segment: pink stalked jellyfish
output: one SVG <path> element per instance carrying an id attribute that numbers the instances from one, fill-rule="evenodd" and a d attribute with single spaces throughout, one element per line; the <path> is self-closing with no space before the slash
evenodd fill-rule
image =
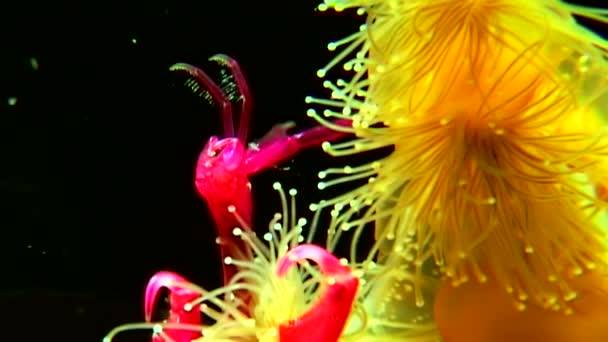
<path id="1" fill-rule="evenodd" d="M 248 177 L 293 156 L 301 149 L 319 145 L 324 141 L 336 139 L 344 135 L 339 129 L 350 124 L 348 119 L 336 123 L 335 130 L 320 126 L 294 135 L 287 135 L 287 131 L 293 124 L 278 125 L 259 142 L 247 146 L 247 135 L 251 106 L 251 100 L 247 83 L 239 66 L 235 60 L 225 55 L 216 55 L 210 59 L 226 68 L 240 97 L 241 107 L 240 123 L 234 128 L 232 113 L 232 103 L 227 94 L 202 70 L 196 67 L 182 63 L 172 66 L 170 70 L 186 72 L 202 86 L 206 95 L 218 103 L 222 110 L 225 138 L 211 137 L 201 153 L 197 165 L 195 182 L 197 189 L 207 202 L 217 228 L 224 270 L 224 285 L 231 284 L 240 264 L 231 260 L 251 261 L 253 254 L 252 246 L 233 234 L 233 229 L 238 226 L 248 230 L 251 224 L 252 209 L 251 188 Z M 152 279 L 146 292 L 146 320 L 149 321 L 158 291 L 162 286 L 169 289 L 170 312 L 166 322 L 170 324 L 183 323 L 199 324 L 200 320 L 182 308 L 184 302 L 190 300 L 196 293 L 175 286 L 175 282 L 183 282 L 182 278 L 170 272 L 161 272 Z M 250 291 L 233 288 L 231 294 L 238 297 L 243 315 L 250 316 Z M 154 339 L 161 342 L 166 337 L 179 341 L 189 340 L 188 336 L 193 336 L 191 331 L 183 332 L 169 330 Z"/>
<path id="2" fill-rule="evenodd" d="M 109 333 L 104 341 L 110 342 L 117 333 L 127 330 L 140 329 L 154 329 L 156 341 L 188 342 L 193 341 L 285 341 L 337 342 L 352 311 L 360 282 L 351 269 L 325 249 L 311 244 L 297 245 L 304 240 L 301 229 L 306 223 L 305 219 L 289 219 L 286 197 L 278 182 L 274 188 L 281 193 L 283 212 L 277 213 L 269 225 L 269 231 L 263 235 L 264 242 L 258 239 L 236 211 L 232 213 L 243 229 L 235 228 L 232 233 L 244 242 L 253 251 L 254 259 L 239 259 L 227 257 L 226 263 L 238 266 L 238 271 L 229 284 L 212 291 L 207 291 L 170 272 L 159 272 L 151 279 L 146 292 L 146 319 L 152 317 L 152 307 L 160 287 L 164 286 L 179 294 L 176 301 L 172 301 L 172 313 L 165 322 L 130 324 L 118 327 Z M 233 294 L 237 291 L 247 291 L 253 300 L 247 304 Z M 215 322 L 208 326 L 202 325 L 199 309 L 206 318 Z M 290 194 L 294 203 L 295 190 L 291 190 Z M 312 260 L 319 268 L 315 267 L 306 260 Z"/>
<path id="3" fill-rule="evenodd" d="M 278 125 L 260 141 L 254 144 L 247 145 L 249 123 L 251 112 L 251 98 L 247 83 L 237 62 L 226 55 L 214 55 L 210 60 L 221 64 L 230 71 L 240 95 L 241 105 L 240 121 L 237 126 L 233 125 L 232 104 L 222 89 L 201 69 L 181 62 L 171 67 L 171 71 L 184 71 L 196 80 L 221 107 L 224 127 L 224 138 L 210 137 L 197 162 L 195 183 L 198 191 L 207 202 L 216 225 L 221 252 L 223 261 L 226 257 L 251 258 L 251 249 L 232 234 L 232 229 L 239 225 L 234 216 L 228 212 L 228 208 L 234 208 L 247 224 L 251 225 L 252 207 L 250 176 L 273 166 L 292 157 L 303 149 L 319 145 L 323 142 L 336 139 L 344 135 L 340 130 L 349 125 L 351 120 L 343 120 L 332 125 L 331 129 L 321 126 L 293 135 L 287 135 L 287 131 L 293 124 Z M 224 282 L 228 283 L 236 271 L 234 267 L 226 265 L 224 269 Z"/>

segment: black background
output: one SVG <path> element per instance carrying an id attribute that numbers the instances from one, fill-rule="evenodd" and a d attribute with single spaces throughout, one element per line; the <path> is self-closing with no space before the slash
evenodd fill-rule
<path id="1" fill-rule="evenodd" d="M 149 277 L 158 270 L 171 269 L 206 287 L 219 286 L 220 270 L 213 239 L 212 224 L 205 205 L 196 193 L 193 182 L 195 161 L 208 136 L 221 133 L 221 121 L 216 110 L 183 86 L 185 78 L 168 73 L 169 66 L 179 61 L 204 66 L 208 57 L 219 52 L 231 55 L 240 62 L 253 92 L 254 108 L 249 137 L 260 138 L 276 123 L 294 120 L 301 129 L 315 124 L 306 114 L 305 95 L 325 93 L 315 72 L 332 58 L 325 44 L 354 31 L 360 23 L 349 14 L 322 14 L 314 11 L 318 1 L 199 1 L 113 2 L 76 2 L 58 1 L 3 4 L 0 39 L 0 206 L 0 341 L 100 341 L 113 326 L 143 319 L 143 289 Z M 300 189 L 301 207 L 324 196 L 316 187 L 318 170 L 343 163 L 330 160 L 318 151 L 309 151 L 253 179 L 256 222 L 263 227 L 273 213 L 281 208 L 270 185 L 275 181 Z M 116 341 L 149 341 L 149 334 L 126 334 Z"/>

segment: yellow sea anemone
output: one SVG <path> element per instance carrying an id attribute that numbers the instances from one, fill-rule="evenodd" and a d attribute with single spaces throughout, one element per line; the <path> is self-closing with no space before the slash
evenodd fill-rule
<path id="1" fill-rule="evenodd" d="M 346 174 L 340 178 L 320 183 L 321 188 L 352 179 L 369 178 L 369 184 L 321 204 L 339 212 L 331 231 L 354 229 L 358 232 L 368 223 L 376 222 L 376 249 L 385 254 L 398 254 L 419 270 L 431 259 L 454 286 L 474 280 L 482 283 L 491 280 L 511 294 L 518 309 L 523 310 L 530 304 L 572 314 L 571 301 L 578 297 L 572 279 L 590 270 L 606 269 L 605 192 L 608 169 L 608 133 L 605 120 L 608 113 L 608 42 L 574 22 L 574 14 L 608 24 L 608 10 L 587 8 L 553 0 L 477 0 L 327 1 L 320 9 L 363 6 L 369 21 L 359 32 L 341 42 L 329 44 L 331 49 L 350 43 L 319 75 L 323 76 L 340 61 L 356 72 L 351 81 L 324 82 L 332 91 L 332 100 L 306 98 L 310 102 L 339 108 L 322 112 L 327 117 L 352 118 L 356 140 L 324 147 L 335 157 L 393 145 L 394 151 L 386 158 L 363 166 L 326 170 L 319 175 Z M 331 125 L 313 109 L 308 113 L 323 123 Z"/>

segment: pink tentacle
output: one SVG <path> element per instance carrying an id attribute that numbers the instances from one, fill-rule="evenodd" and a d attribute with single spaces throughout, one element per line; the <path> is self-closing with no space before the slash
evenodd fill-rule
<path id="1" fill-rule="evenodd" d="M 192 77 L 193 77 L 204 86 L 205 90 L 207 90 L 214 100 L 218 102 L 221 107 L 223 121 L 224 137 L 234 137 L 234 129 L 233 120 L 232 105 L 221 88 L 201 69 L 186 63 L 178 63 L 170 67 L 170 71 L 182 71 L 187 73 Z"/>
<path id="2" fill-rule="evenodd" d="M 359 282 L 358 278 L 354 276 L 349 268 L 341 264 L 336 257 L 323 248 L 308 243 L 294 248 L 278 261 L 277 272 L 278 276 L 284 276 L 291 267 L 305 259 L 310 259 L 317 263 L 320 270 L 327 278 L 320 297 L 308 311 L 298 318 L 279 327 L 280 342 L 336 342 L 340 338 L 352 309 L 358 288 Z"/>
<path id="3" fill-rule="evenodd" d="M 162 288 L 166 288 L 170 291 L 169 298 L 170 310 L 169 315 L 164 322 L 168 323 L 179 323 L 199 325 L 202 324 L 200 309 L 200 305 L 190 306 L 190 303 L 200 297 L 199 293 L 180 286 L 179 283 L 187 283 L 187 280 L 175 273 L 167 271 L 162 271 L 156 273 L 149 281 L 145 291 L 144 312 L 146 321 L 150 323 L 158 297 L 159 292 Z M 202 334 L 196 331 L 175 329 L 167 329 L 165 332 L 174 342 L 189 342 L 200 337 Z M 167 342 L 159 335 L 153 336 L 153 342 Z"/>
<path id="4" fill-rule="evenodd" d="M 268 134 L 268 138 L 261 142 L 258 149 L 253 150 L 249 150 L 245 162 L 245 166 L 248 174 L 254 174 L 289 159 L 301 151 L 308 148 L 319 146 L 326 141 L 333 141 L 346 136 L 350 133 L 333 130 L 324 126 L 317 126 L 299 133 L 292 135 L 287 135 L 287 130 L 292 125 L 280 125 L 275 128 L 276 132 L 272 132 Z M 350 127 L 352 124 L 351 120 L 337 120 L 333 124 L 346 127 Z"/>
<path id="5" fill-rule="evenodd" d="M 241 97 L 241 102 L 242 106 L 239 121 L 237 137 L 241 142 L 246 142 L 248 133 L 249 123 L 251 116 L 251 104 L 252 96 L 251 96 L 247 81 L 244 76 L 242 71 L 237 61 L 226 55 L 222 54 L 218 54 L 211 57 L 210 60 L 219 62 L 227 66 L 231 70 Z"/>
<path id="6" fill-rule="evenodd" d="M 325 126 L 317 126 L 299 133 L 293 135 L 293 137 L 298 143 L 300 149 L 318 146 L 322 144 L 323 142 L 328 141 L 330 142 L 342 138 L 348 134 L 343 132 L 333 130 Z M 341 119 L 339 120 L 333 121 L 333 124 L 340 126 L 347 127 L 352 127 L 352 120 Z"/>

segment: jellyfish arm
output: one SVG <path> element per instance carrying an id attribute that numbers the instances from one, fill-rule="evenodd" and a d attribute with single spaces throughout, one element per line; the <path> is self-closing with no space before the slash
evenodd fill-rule
<path id="1" fill-rule="evenodd" d="M 349 134 L 346 131 L 336 130 L 323 126 L 317 126 L 292 135 L 287 135 L 287 130 L 294 126 L 291 122 L 276 126 L 263 138 L 256 144 L 252 144 L 249 150 L 245 161 L 246 169 L 249 174 L 253 174 L 262 171 L 279 163 L 288 160 L 303 150 L 320 146 L 325 142 L 332 142 Z M 337 126 L 347 128 L 351 127 L 351 120 L 339 120 L 333 123 Z"/>
<path id="2" fill-rule="evenodd" d="M 254 175 L 292 158 L 303 150 L 321 145 L 326 141 L 334 141 L 347 135 L 347 132 L 335 130 L 322 126 L 317 126 L 289 136 L 288 131 L 294 124 L 288 123 L 277 125 L 256 144 L 245 147 L 244 142 L 234 138 L 218 139 L 212 136 L 199 158 L 196 171 L 196 186 L 199 192 L 206 201 L 216 225 L 222 261 L 228 257 L 240 259 L 250 259 L 252 255 L 247 245 L 239 238 L 232 234 L 233 228 L 238 227 L 245 229 L 251 226 L 253 205 L 251 194 L 250 176 Z M 224 283 L 228 284 L 237 271 L 237 267 L 223 263 Z M 350 120 L 336 121 L 336 126 L 345 127 L 350 127 Z"/>
<path id="3" fill-rule="evenodd" d="M 277 266 L 277 276 L 285 276 L 294 265 L 308 259 L 316 262 L 322 273 L 327 277 L 320 296 L 308 311 L 296 319 L 283 324 L 279 328 L 280 341 L 301 342 L 307 341 L 312 342 L 335 342 L 340 338 L 353 306 L 359 286 L 359 281 L 349 268 L 341 264 L 337 258 L 326 250 L 315 245 L 305 244 L 294 248 L 279 260 Z"/>
<path id="4" fill-rule="evenodd" d="M 332 141 L 344 136 L 351 131 L 345 128 L 351 127 L 350 119 L 336 122 L 332 129 L 324 126 L 318 126 L 290 136 L 287 131 L 295 125 L 288 123 L 277 125 L 257 143 L 247 145 L 248 128 L 251 115 L 251 95 L 247 82 L 237 61 L 225 55 L 214 55 L 210 60 L 226 67 L 234 80 L 237 92 L 240 96 L 241 108 L 239 123 L 233 121 L 233 107 L 228 94 L 203 70 L 190 64 L 180 63 L 173 65 L 169 70 L 187 74 L 198 83 L 197 90 L 200 86 L 208 97 L 218 104 L 221 110 L 224 127 L 224 138 L 211 136 L 197 160 L 195 184 L 199 193 L 206 200 L 216 226 L 222 261 L 228 257 L 240 259 L 250 259 L 252 255 L 249 247 L 231 233 L 236 226 L 245 229 L 251 225 L 252 211 L 251 186 L 249 180 L 250 176 L 274 166 L 293 157 L 303 149 L 319 146 L 326 141 Z M 227 285 L 236 272 L 236 267 L 224 264 L 224 281 Z"/>
<path id="5" fill-rule="evenodd" d="M 201 296 L 198 293 L 179 285 L 187 283 L 187 280 L 175 273 L 167 271 L 159 271 L 149 281 L 145 291 L 144 310 L 146 322 L 151 322 L 154 311 L 159 295 L 159 291 L 163 288 L 169 289 L 169 300 L 170 310 L 169 315 L 163 323 L 167 324 L 202 325 L 200 305 L 189 305 Z M 188 342 L 201 337 L 201 332 L 188 329 L 173 328 L 164 330 L 162 333 L 172 341 L 179 342 Z M 162 335 L 158 334 L 153 337 L 153 342 L 163 342 L 168 341 Z"/>

